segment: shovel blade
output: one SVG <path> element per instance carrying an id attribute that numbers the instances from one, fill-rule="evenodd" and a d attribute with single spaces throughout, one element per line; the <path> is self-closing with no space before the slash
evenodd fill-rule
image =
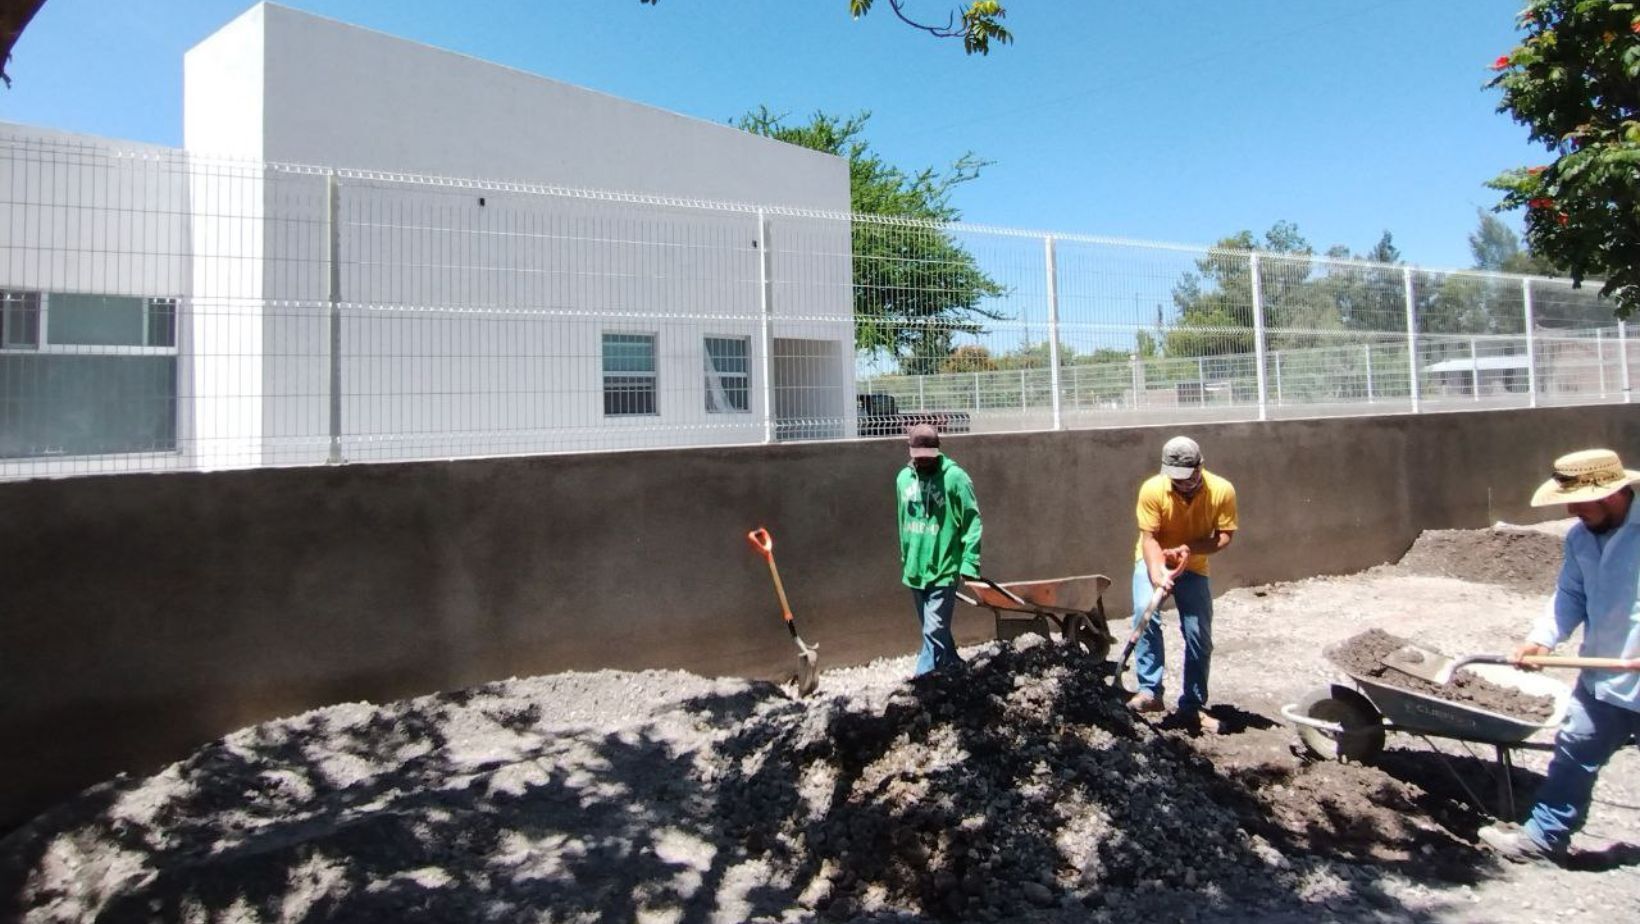
<path id="1" fill-rule="evenodd" d="M 1460 662 L 1456 659 L 1416 645 L 1407 645 L 1383 656 L 1379 661 L 1385 666 L 1409 675 L 1440 685 L 1449 683 Z"/>
<path id="2" fill-rule="evenodd" d="M 816 647 L 804 645 L 799 640 L 799 666 L 796 682 L 796 689 L 799 697 L 807 697 L 816 691 L 819 679 L 818 658 Z"/>

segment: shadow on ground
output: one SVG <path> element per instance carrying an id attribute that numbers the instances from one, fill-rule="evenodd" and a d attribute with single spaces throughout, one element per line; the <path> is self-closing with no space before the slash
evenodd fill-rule
<path id="1" fill-rule="evenodd" d="M 149 921 L 158 919 L 352 921 L 512 919 L 696 922 L 769 918 L 992 919 L 1162 915 L 1170 919 L 1275 920 L 1378 911 L 1425 921 L 1376 884 L 1386 870 L 1416 881 L 1473 881 L 1496 873 L 1466 842 L 1483 817 L 1438 785 L 1416 755 L 1394 756 L 1382 768 L 1217 770 L 1187 739 L 1135 722 L 1109 689 L 1107 668 L 1048 645 L 1020 650 L 988 646 L 965 674 L 906 684 L 875 709 L 843 697 L 794 702 L 775 686 L 757 683 L 687 701 L 642 725 L 609 734 L 542 732 L 542 709 L 496 684 L 339 716 L 327 711 L 258 727 L 211 744 L 156 778 L 101 786 L 0 841 L 0 917 L 45 920 Z M 1263 717 L 1249 713 L 1222 717 L 1258 729 Z"/>

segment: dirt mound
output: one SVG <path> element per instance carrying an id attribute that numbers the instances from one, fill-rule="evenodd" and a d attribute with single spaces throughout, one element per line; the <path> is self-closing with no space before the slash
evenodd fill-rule
<path id="1" fill-rule="evenodd" d="M 1466 670 L 1459 670 L 1448 685 L 1439 685 L 1382 664 L 1383 657 L 1413 643 L 1381 630 L 1372 629 L 1355 636 L 1328 652 L 1329 658 L 1350 674 L 1371 679 L 1394 687 L 1428 695 L 1440 699 L 1538 723 L 1546 722 L 1554 714 L 1555 702 L 1551 697 L 1528 694 L 1518 689 L 1487 681 Z"/>
<path id="2" fill-rule="evenodd" d="M 214 743 L 152 778 L 107 783 L 0 842 L 0 910 L 30 921 L 191 919 L 395 921 L 431 913 L 442 919 L 615 919 L 850 920 L 882 913 L 1005 920 L 1210 910 L 1262 906 L 1298 888 L 1290 860 L 1258 831 L 1259 808 L 1247 787 L 1218 772 L 1179 738 L 1133 719 L 1109 685 L 1109 665 L 1028 636 L 1016 643 L 983 645 L 962 674 L 901 684 L 878 695 L 843 695 L 799 704 L 768 684 L 693 679 L 694 689 L 644 720 L 600 729 L 548 727 L 532 681 L 515 681 L 379 707 L 356 703 L 248 729 Z M 655 694 L 611 671 L 600 688 L 579 691 L 599 701 Z"/>
<path id="3" fill-rule="evenodd" d="M 1563 539 L 1548 531 L 1500 526 L 1484 530 L 1433 530 L 1422 533 L 1397 565 L 1408 573 L 1456 578 L 1461 580 L 1505 586 L 1523 593 L 1546 594 L 1553 591 L 1561 562 Z"/>

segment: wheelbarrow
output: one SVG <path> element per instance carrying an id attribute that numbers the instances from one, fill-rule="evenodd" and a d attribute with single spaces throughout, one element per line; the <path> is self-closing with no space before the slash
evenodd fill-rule
<path id="1" fill-rule="evenodd" d="M 1551 696 L 1555 704 L 1550 718 L 1540 723 L 1413 691 L 1343 670 L 1350 684 L 1336 683 L 1313 690 L 1297 703 L 1284 705 L 1280 713 L 1295 729 L 1307 752 L 1320 759 L 1365 762 L 1382 752 L 1388 733 L 1397 732 L 1422 738 L 1480 812 L 1493 814 L 1458 772 L 1435 739 L 1459 742 L 1474 756 L 1468 745 L 1490 746 L 1495 750 L 1498 790 L 1497 817 L 1512 821 L 1516 814 L 1512 778 L 1514 750 L 1551 751 L 1553 742 L 1528 741 L 1535 734 L 1560 727 L 1570 703 L 1571 688 L 1558 680 L 1540 675 L 1524 675 L 1506 668 L 1470 668 L 1492 682 L 1512 685 L 1534 694 Z"/>
<path id="2" fill-rule="evenodd" d="M 994 614 L 997 640 L 1006 641 L 1033 632 L 1051 641 L 1057 635 L 1061 641 L 1076 647 L 1095 660 L 1105 661 L 1114 641 L 1107 624 L 1102 594 L 1113 583 L 1107 576 L 1095 574 L 1059 578 L 1001 583 L 985 578 L 967 580 L 956 596 L 967 604 L 988 609 Z"/>

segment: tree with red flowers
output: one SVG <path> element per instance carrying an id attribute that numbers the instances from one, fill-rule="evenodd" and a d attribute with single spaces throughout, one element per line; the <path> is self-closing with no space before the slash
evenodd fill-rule
<path id="1" fill-rule="evenodd" d="M 1613 0 L 1531 0 L 1517 18 L 1525 39 L 1491 65 L 1497 73 L 1488 85 L 1504 91 L 1499 109 L 1528 127 L 1532 141 L 1543 144 L 1555 158 L 1549 164 L 1506 171 L 1488 184 L 1506 193 L 1498 209 L 1526 208 L 1525 228 L 1530 251 L 1566 271 L 1577 285 L 1589 277 L 1605 280 L 1600 293 L 1615 300 L 1619 317 L 1630 317 L 1640 306 L 1640 4 Z"/>

